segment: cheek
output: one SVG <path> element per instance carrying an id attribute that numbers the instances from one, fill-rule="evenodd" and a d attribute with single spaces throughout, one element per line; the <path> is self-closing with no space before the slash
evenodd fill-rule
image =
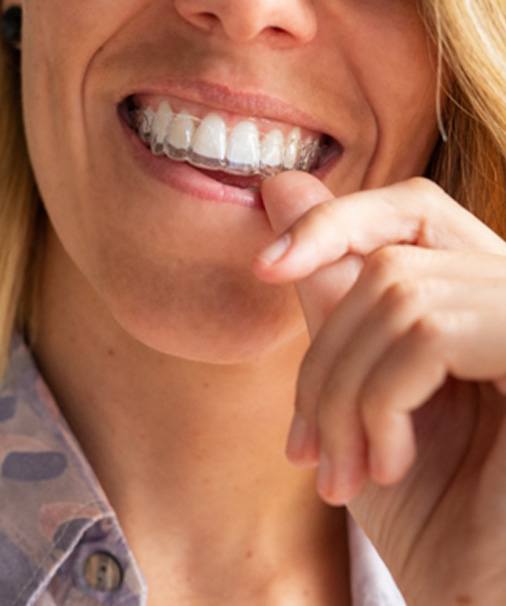
<path id="1" fill-rule="evenodd" d="M 328 53 L 322 52 L 329 64 L 327 71 L 336 73 L 336 98 L 340 103 L 351 90 L 351 107 L 360 109 L 358 120 L 350 120 L 348 154 L 350 165 L 347 175 L 354 175 L 346 191 L 357 189 L 357 173 L 361 170 L 359 186 L 364 189 L 381 187 L 424 172 L 438 138 L 436 106 L 437 72 L 437 51 L 417 11 L 417 2 L 412 0 L 329 0 L 321 5 L 321 13 L 319 21 L 322 25 Z M 342 192 L 343 177 L 336 173 L 333 191 Z"/>
<path id="2" fill-rule="evenodd" d="M 402 18 L 392 19 L 370 19 L 368 27 L 358 27 L 357 34 L 353 39 L 353 50 L 351 54 L 355 69 L 369 98 L 379 113 L 396 113 L 399 118 L 404 111 L 408 123 L 413 115 L 422 114 L 427 115 L 432 112 L 432 105 L 435 98 L 437 53 L 436 48 L 428 36 L 420 19 L 411 12 L 407 12 Z"/>
<path id="3" fill-rule="evenodd" d="M 86 149 L 83 112 L 83 92 L 86 86 L 91 64 L 101 52 L 103 47 L 145 4 L 147 0 L 122 0 L 118 3 L 107 0 L 50 0 L 27 0 L 23 15 L 23 41 L 22 64 L 23 108 L 27 141 L 36 176 L 44 188 L 63 174 L 65 170 L 54 171 L 54 166 L 72 166 L 77 175 L 83 168 L 83 154 Z"/>
<path id="4" fill-rule="evenodd" d="M 383 18 L 369 27 L 354 39 L 357 43 L 351 55 L 354 62 L 354 67 L 375 117 L 377 137 L 374 166 L 368 177 L 367 187 L 380 186 L 423 173 L 438 137 L 436 106 L 437 76 L 437 50 L 428 37 L 424 27 L 418 17 L 408 12 L 401 20 L 388 21 Z"/>
<path id="5" fill-rule="evenodd" d="M 93 229 L 85 220 L 87 200 L 91 195 L 89 173 L 89 134 L 85 128 L 83 94 L 88 78 L 90 65 L 110 38 L 145 4 L 145 0 L 122 0 L 118 3 L 107 0 L 50 0 L 26 0 L 23 13 L 23 25 L 24 33 L 21 71 L 23 92 L 22 105 L 26 140 L 31 163 L 39 191 L 51 220 L 67 249 L 77 249 L 83 239 L 83 231 Z"/>

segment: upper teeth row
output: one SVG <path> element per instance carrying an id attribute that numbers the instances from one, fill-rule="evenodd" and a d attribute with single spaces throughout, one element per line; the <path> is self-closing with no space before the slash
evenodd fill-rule
<path id="1" fill-rule="evenodd" d="M 258 174 L 274 174 L 283 170 L 311 170 L 318 161 L 320 149 L 320 138 L 310 137 L 303 141 L 300 128 L 295 127 L 285 136 L 279 128 L 275 128 L 261 135 L 254 119 L 241 120 L 228 132 L 227 125 L 221 116 L 215 112 L 210 113 L 202 119 L 192 116 L 185 110 L 175 114 L 167 101 L 162 101 L 156 111 L 149 107 L 136 109 L 133 113 L 135 126 L 142 140 L 150 145 L 152 152 L 157 155 L 164 154 L 176 160 L 185 160 L 197 166 L 214 169 L 245 175 Z"/>

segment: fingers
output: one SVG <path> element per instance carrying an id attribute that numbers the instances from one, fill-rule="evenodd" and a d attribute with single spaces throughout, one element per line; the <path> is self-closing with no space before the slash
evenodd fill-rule
<path id="1" fill-rule="evenodd" d="M 341 397 L 342 385 L 337 391 L 330 385 L 320 402 L 318 412 L 322 460 L 330 461 L 330 471 L 320 469 L 323 475 L 330 475 L 325 488 L 320 474 L 316 484 L 320 495 L 331 504 L 340 505 L 348 503 L 359 491 L 364 482 L 369 478 L 380 484 L 390 484 L 401 480 L 414 462 L 416 454 L 416 447 L 410 412 L 425 402 L 444 382 L 447 370 L 442 350 L 442 341 L 429 326 L 434 326 L 427 322 L 416 322 L 406 334 L 391 345 L 364 379 L 355 380 L 353 387 L 346 386 L 345 390 L 356 391 L 353 401 Z M 328 419 L 333 419 L 330 429 Z M 368 457 L 364 461 L 364 451 Z"/>
<path id="2" fill-rule="evenodd" d="M 305 279 L 303 284 L 300 282 L 295 285 L 305 317 L 308 330 L 312 341 L 316 338 L 317 333 L 332 313 L 339 302 L 349 291 L 360 275 L 364 264 L 363 258 L 351 254 L 345 256 L 338 262 L 321 269 Z M 312 305 L 312 301 L 315 292 L 318 292 L 318 305 Z"/>
<path id="3" fill-rule="evenodd" d="M 334 199 L 332 192 L 319 180 L 305 172 L 297 171 L 288 171 L 266 179 L 261 183 L 261 195 L 268 218 L 275 234 L 280 234 L 292 225 L 312 207 L 326 200 Z"/>
<path id="4" fill-rule="evenodd" d="M 286 253 L 274 264 L 263 263 L 260 255 L 254 260 L 253 269 L 258 276 L 267 281 L 290 281 L 303 278 L 319 268 L 336 261 L 346 254 L 367 255 L 381 247 L 391 244 L 408 243 L 427 248 L 466 251 L 477 251 L 506 256 L 506 243 L 486 225 L 461 206 L 432 181 L 418 177 L 380 189 L 362 191 L 329 200 L 322 191 L 322 201 L 316 205 L 312 198 L 309 210 L 296 220 L 287 231 L 291 236 L 292 244 Z M 271 186 L 277 196 L 287 200 L 286 206 L 298 193 L 283 183 L 283 187 L 274 187 L 277 181 L 272 180 Z"/>
<path id="5" fill-rule="evenodd" d="M 402 336 L 419 317 L 423 317 L 429 304 L 435 306 L 447 299 L 447 290 L 438 288 L 441 281 L 433 278 L 429 278 L 419 282 L 412 281 L 390 286 L 366 317 L 356 326 L 343 346 L 336 350 L 332 365 L 323 385 L 316 389 L 313 395 L 313 406 L 316 406 L 315 394 L 318 408 L 316 412 L 320 431 L 322 435 L 321 445 L 323 450 L 331 446 L 333 460 L 342 475 L 342 469 L 352 465 L 357 482 L 368 474 L 367 461 L 353 461 L 357 451 L 361 455 L 366 438 L 360 419 L 360 409 L 357 403 L 360 387 L 368 373 L 394 341 Z"/>
<path id="6" fill-rule="evenodd" d="M 336 385 L 347 385 L 347 398 L 352 400 L 356 397 L 357 382 L 384 351 L 392 339 L 417 317 L 405 313 L 410 309 L 422 316 L 425 310 L 463 305 L 483 305 L 482 291 L 501 283 L 498 279 L 502 272 L 506 280 L 506 265 L 503 257 L 488 255 L 477 263 L 474 254 L 464 255 L 451 251 L 436 251 L 405 245 L 385 247 L 366 258 L 366 264 L 353 286 L 334 307 L 325 324 L 316 334 L 312 334 L 312 342 L 304 357 L 298 373 L 295 410 L 300 419 L 294 421 L 299 427 L 304 419 L 312 434 L 310 447 L 302 453 L 302 437 L 292 444 L 289 436 L 286 451 L 287 457 L 295 464 L 303 466 L 315 466 L 318 462 L 319 451 L 316 447 L 316 409 L 323 386 L 333 372 Z M 475 275 L 475 287 L 470 289 L 469 282 Z M 355 392 L 350 388 L 355 377 Z M 338 427 L 339 442 L 344 443 Z"/>
<path id="7" fill-rule="evenodd" d="M 278 262 L 267 264 L 256 258 L 253 268 L 258 277 L 269 282 L 295 282 L 313 341 L 302 364 L 297 384 L 296 419 L 287 449 L 294 459 L 309 465 L 319 465 L 317 487 L 322 498 L 332 504 L 348 504 L 369 477 L 381 485 L 398 482 L 415 461 L 416 449 L 411 413 L 425 404 L 450 375 L 463 380 L 490 380 L 506 392 L 506 314 L 503 303 L 506 298 L 506 242 L 432 182 L 419 177 L 376 190 L 363 191 L 333 199 L 326 188 L 317 187 L 312 176 L 275 176 L 264 188 L 266 211 L 276 234 L 290 233 L 291 245 Z M 344 256 L 365 260 L 357 282 L 346 292 L 338 268 Z M 342 284 L 334 285 L 335 276 Z"/>
<path id="8" fill-rule="evenodd" d="M 305 383 L 314 386 L 314 376 L 307 377 L 301 372 L 299 380 L 307 399 L 305 413 L 316 419 L 321 473 L 330 466 L 321 464 L 327 459 L 332 465 L 332 489 L 318 484 L 322 497 L 334 504 L 345 504 L 354 497 L 368 477 L 380 484 L 394 483 L 403 478 L 415 460 L 416 450 L 410 413 L 429 399 L 443 383 L 448 373 L 462 380 L 492 380 L 506 375 L 506 313 L 501 302 L 506 296 L 506 286 L 497 280 L 483 279 L 470 283 L 463 280 L 451 281 L 431 277 L 390 287 L 363 320 L 357 324 L 342 347 L 336 351 L 332 364 L 326 363 L 327 374 L 314 389 L 312 399 Z M 306 458 L 314 463 L 315 452 Z"/>
<path id="9" fill-rule="evenodd" d="M 450 294 L 461 300 L 467 289 L 467 283 L 453 284 L 451 290 L 447 282 L 431 277 L 415 281 L 394 284 L 387 289 L 369 313 L 355 327 L 342 347 L 336 350 L 332 365 L 323 381 L 323 385 L 315 386 L 312 398 L 313 413 L 317 419 L 321 451 L 329 455 L 339 476 L 339 498 L 344 502 L 352 497 L 371 472 L 365 455 L 369 437 L 364 429 L 360 404 L 360 391 L 365 378 L 395 341 L 403 336 L 418 318 L 425 316 L 429 309 L 450 305 L 454 300 Z M 390 455 L 398 458 L 401 453 L 402 459 L 409 467 L 414 451 L 410 427 L 404 418 L 395 417 L 391 426 L 378 429 L 386 431 L 382 436 L 390 446 Z M 302 375 L 300 381 L 304 382 L 306 376 Z M 307 387 L 305 393 L 309 399 Z"/>
<path id="10" fill-rule="evenodd" d="M 400 481 L 415 460 L 416 448 L 410 413 L 429 399 L 445 381 L 447 374 L 446 352 L 451 348 L 451 334 L 440 327 L 448 325 L 448 312 L 437 311 L 416 322 L 403 337 L 394 342 L 385 354 L 369 372 L 363 383 L 357 405 L 360 409 L 369 448 L 369 476 L 379 484 L 388 484 Z"/>

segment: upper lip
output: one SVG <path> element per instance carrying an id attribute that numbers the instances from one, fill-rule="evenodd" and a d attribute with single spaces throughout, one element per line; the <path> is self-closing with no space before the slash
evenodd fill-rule
<path id="1" fill-rule="evenodd" d="M 167 78 L 160 82 L 143 82 L 123 96 L 122 100 L 131 95 L 138 94 L 150 94 L 164 96 L 174 95 L 196 103 L 201 103 L 215 109 L 221 109 L 226 111 L 253 117 L 263 118 L 285 122 L 322 133 L 327 134 L 326 127 L 315 117 L 277 97 L 270 96 L 263 93 L 236 91 L 225 85 L 199 79 L 177 79 Z"/>

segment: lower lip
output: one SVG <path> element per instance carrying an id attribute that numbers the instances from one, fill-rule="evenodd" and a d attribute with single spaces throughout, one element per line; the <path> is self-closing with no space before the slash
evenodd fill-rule
<path id="1" fill-rule="evenodd" d="M 127 123 L 118 108 L 118 115 L 123 129 L 127 138 L 131 143 L 133 154 L 143 169 L 149 174 L 158 180 L 185 194 L 189 194 L 200 199 L 216 203 L 231 203 L 265 211 L 260 191 L 253 191 L 224 184 L 209 177 L 186 162 L 175 161 L 164 155 L 157 156 L 152 153 Z M 342 153 L 331 158 L 321 167 L 311 173 L 321 180 L 333 167 Z"/>

